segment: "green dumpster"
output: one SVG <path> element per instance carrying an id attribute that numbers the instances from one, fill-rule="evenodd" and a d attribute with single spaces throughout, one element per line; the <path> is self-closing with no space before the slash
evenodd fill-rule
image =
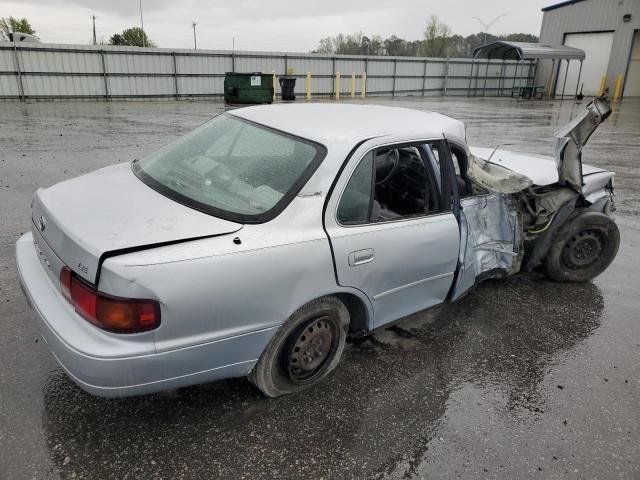
<path id="1" fill-rule="evenodd" d="M 273 78 L 272 74 L 254 73 L 244 73 L 228 72 L 225 74 L 224 87 L 224 96 L 225 102 L 232 103 L 252 104 L 267 103 L 272 103 L 274 93 L 273 84 Z"/>

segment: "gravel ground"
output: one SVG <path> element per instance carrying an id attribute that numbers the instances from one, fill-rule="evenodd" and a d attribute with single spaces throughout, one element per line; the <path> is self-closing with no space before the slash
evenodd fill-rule
<path id="1" fill-rule="evenodd" d="M 299 395 L 273 400 L 263 398 L 243 379 L 228 380 L 150 396 L 116 400 L 97 399 L 83 392 L 64 375 L 39 337 L 33 318 L 17 283 L 13 243 L 29 227 L 29 202 L 34 190 L 112 163 L 128 161 L 155 149 L 225 109 L 219 102 L 62 103 L 0 103 L 0 406 L 0 479 L 61 478 L 392 478 L 640 478 L 640 297 L 638 293 L 640 258 L 640 100 L 626 100 L 592 138 L 584 154 L 585 162 L 615 170 L 622 245 L 614 264 L 591 284 L 556 285 L 534 275 L 484 283 L 459 302 L 431 310 L 348 346 L 342 364 L 325 382 Z M 508 144 L 514 149 L 551 154 L 553 131 L 581 108 L 572 102 L 518 102 L 509 99 L 377 98 L 368 102 L 437 110 L 467 122 L 469 143 L 481 146 Z"/>

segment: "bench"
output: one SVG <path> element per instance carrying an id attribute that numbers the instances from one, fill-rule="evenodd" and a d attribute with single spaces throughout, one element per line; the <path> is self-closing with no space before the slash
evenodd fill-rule
<path id="1" fill-rule="evenodd" d="M 532 98 L 539 99 L 543 98 L 544 86 L 538 85 L 536 86 L 516 86 L 512 87 L 511 92 L 511 97 L 526 99 L 530 99 Z"/>

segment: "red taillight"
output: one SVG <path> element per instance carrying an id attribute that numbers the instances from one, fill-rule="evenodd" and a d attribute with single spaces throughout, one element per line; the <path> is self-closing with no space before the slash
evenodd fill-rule
<path id="1" fill-rule="evenodd" d="M 131 299 L 112 296 L 97 291 L 76 277 L 69 268 L 65 266 L 61 269 L 60 276 L 61 291 L 64 297 L 71 302 L 77 312 L 89 322 L 102 329 L 118 333 L 136 333 L 156 329 L 160 324 L 160 309 L 157 301 L 144 299 Z"/>
<path id="2" fill-rule="evenodd" d="M 72 272 L 68 267 L 64 266 L 60 272 L 60 279 L 61 291 L 63 295 L 67 300 L 71 302 L 71 286 Z"/>

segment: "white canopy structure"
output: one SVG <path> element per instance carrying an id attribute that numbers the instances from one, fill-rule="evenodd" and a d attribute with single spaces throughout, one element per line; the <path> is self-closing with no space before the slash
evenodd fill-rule
<path id="1" fill-rule="evenodd" d="M 518 60 L 529 59 L 569 59 L 584 60 L 585 56 L 585 51 L 576 48 L 565 46 L 552 46 L 535 43 L 502 41 L 497 41 L 475 48 L 473 54 L 473 58 L 504 59 Z"/>
<path id="2" fill-rule="evenodd" d="M 473 81 L 475 78 L 474 95 L 477 89 L 477 81 L 481 59 L 486 59 L 487 73 L 491 60 L 518 61 L 513 79 L 513 90 L 529 89 L 534 92 L 538 87 L 531 85 L 532 79 L 528 72 L 525 84 L 521 85 L 525 61 L 537 65 L 537 61 L 541 59 L 551 59 L 553 63 L 547 91 L 551 93 L 553 74 L 556 69 L 554 64 L 558 61 L 558 71 L 563 60 L 565 59 L 567 72 L 570 60 L 576 60 L 580 62 L 580 68 L 575 93 L 577 97 L 582 68 L 582 63 L 585 58 L 585 51 L 576 48 L 565 46 L 552 46 L 535 43 L 503 41 L 497 41 L 476 48 L 473 53 L 473 61 L 469 85 L 468 94 L 471 93 Z M 498 90 L 500 95 L 504 84 L 505 70 L 504 65 L 500 73 Z M 563 97 L 565 92 L 567 75 L 565 73 L 561 96 Z M 486 88 L 486 74 L 482 90 L 483 96 Z M 478 65 L 474 75 L 474 64 Z M 516 75 L 520 66 L 520 76 Z M 516 77 L 518 81 L 516 86 Z"/>

